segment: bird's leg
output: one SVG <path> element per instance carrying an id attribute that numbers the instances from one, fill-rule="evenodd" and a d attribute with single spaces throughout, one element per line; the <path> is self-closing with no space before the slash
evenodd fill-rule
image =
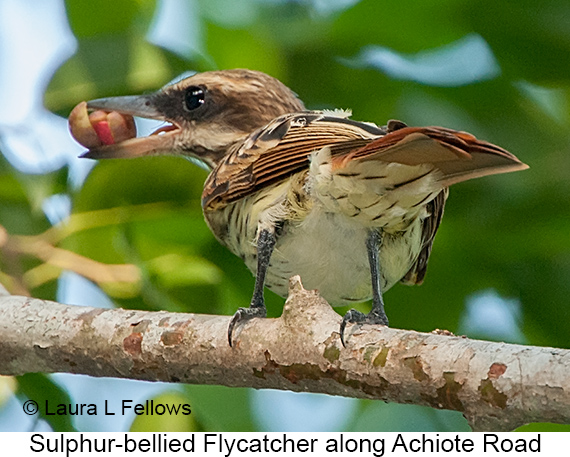
<path id="1" fill-rule="evenodd" d="M 382 295 L 379 256 L 379 252 L 382 242 L 382 238 L 380 234 L 377 230 L 372 230 L 370 233 L 366 243 L 371 273 L 371 279 L 373 294 L 373 303 L 371 311 L 368 315 L 370 323 L 375 323 L 387 326 L 388 324 L 388 319 L 384 309 L 384 304 Z"/>
<path id="2" fill-rule="evenodd" d="M 229 345 L 232 346 L 232 336 L 235 326 L 242 322 L 257 317 L 266 317 L 267 312 L 264 301 L 264 286 L 267 269 L 269 265 L 271 256 L 276 242 L 276 237 L 275 233 L 263 228 L 259 234 L 257 242 L 257 269 L 253 296 L 249 308 L 239 308 L 232 318 L 228 328 L 228 337 Z"/>
<path id="3" fill-rule="evenodd" d="M 373 297 L 373 302 L 371 311 L 366 315 L 356 310 L 352 309 L 345 314 L 340 327 L 340 336 L 343 346 L 345 346 L 344 335 L 344 331 L 347 323 L 368 323 L 373 324 L 388 325 L 388 319 L 386 315 L 382 296 L 379 257 L 379 251 L 382 241 L 381 234 L 376 230 L 371 230 L 367 239 L 366 244 L 371 274 L 371 278 Z"/>

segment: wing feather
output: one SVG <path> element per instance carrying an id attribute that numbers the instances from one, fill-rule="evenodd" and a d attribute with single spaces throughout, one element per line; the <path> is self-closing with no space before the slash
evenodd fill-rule
<path id="1" fill-rule="evenodd" d="M 432 248 L 435 236 L 440 225 L 443 216 L 445 203 L 448 196 L 448 187 L 442 191 L 432 200 L 427 205 L 427 210 L 429 214 L 422 222 L 422 248 L 416 260 L 406 275 L 401 280 L 402 283 L 410 285 L 421 284 L 427 271 L 427 265 Z"/>
<path id="2" fill-rule="evenodd" d="M 440 190 L 454 183 L 482 176 L 524 169 L 528 167 L 506 150 L 492 144 L 476 139 L 472 134 L 439 127 L 408 127 L 398 121 L 389 121 L 388 130 L 368 124 L 320 112 L 310 111 L 281 116 L 252 134 L 243 142 L 236 144 L 210 175 L 205 185 L 202 200 L 204 209 L 213 210 L 250 195 L 265 187 L 282 181 L 294 174 L 309 169 L 309 157 L 313 152 L 329 148 L 332 161 L 332 171 L 339 176 L 349 176 L 353 167 L 358 174 L 371 162 L 391 163 L 415 166 L 423 173 L 429 168 L 438 170 Z M 373 180 L 374 175 L 362 178 Z M 414 180 L 413 174 L 409 179 Z"/>
<path id="3" fill-rule="evenodd" d="M 309 168 L 309 158 L 312 153 L 329 146 L 335 155 L 344 155 L 361 148 L 375 139 L 385 134 L 385 130 L 366 123 L 361 123 L 344 118 L 318 112 L 293 113 L 279 117 L 263 128 L 255 132 L 245 141 L 234 148 L 210 175 L 206 183 L 202 197 L 202 204 L 205 209 L 215 209 L 245 197 L 267 186 L 281 181 L 296 173 Z"/>

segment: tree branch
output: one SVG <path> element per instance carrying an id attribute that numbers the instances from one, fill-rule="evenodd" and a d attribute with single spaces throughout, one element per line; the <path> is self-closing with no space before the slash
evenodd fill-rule
<path id="1" fill-rule="evenodd" d="M 18 375 L 30 372 L 65 372 L 148 380 L 305 391 L 414 404 L 461 411 L 475 430 L 508 431 L 528 422 L 570 423 L 570 351 L 472 340 L 466 338 L 370 326 L 350 326 L 347 330 L 347 348 L 341 346 L 338 331 L 341 318 L 315 291 L 304 291 L 298 277 L 291 279 L 290 295 L 280 319 L 255 319 L 237 331 L 235 348 L 230 348 L 227 341 L 228 316 L 219 316 L 79 307 L 0 293 L 0 375 Z"/>

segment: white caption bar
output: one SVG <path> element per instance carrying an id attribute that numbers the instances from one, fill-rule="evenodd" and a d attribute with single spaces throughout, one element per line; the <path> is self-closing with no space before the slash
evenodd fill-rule
<path id="1" fill-rule="evenodd" d="M 421 454 L 454 456 L 507 455 L 529 455 L 564 456 L 569 455 L 570 433 L 267 433 L 60 433 L 6 433 L 0 434 L 0 455 L 71 457 L 76 456 L 104 455 L 136 457 L 154 455 L 175 456 L 192 454 L 216 457 L 237 457 L 257 455 L 294 456 L 368 456 L 375 457 L 413 455 Z"/>

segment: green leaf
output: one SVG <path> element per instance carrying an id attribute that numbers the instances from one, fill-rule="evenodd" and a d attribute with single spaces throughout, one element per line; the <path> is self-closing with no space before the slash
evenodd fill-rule
<path id="1" fill-rule="evenodd" d="M 570 425 L 568 424 L 539 423 L 531 423 L 520 427 L 515 430 L 517 432 L 528 432 L 526 433 L 535 432 L 570 432 Z"/>
<path id="2" fill-rule="evenodd" d="M 339 16 L 335 22 L 330 37 L 336 48 L 349 55 L 354 55 L 363 47 L 370 44 L 377 44 L 389 47 L 399 52 L 415 52 L 450 43 L 464 36 L 468 31 L 461 21 L 462 12 L 460 8 L 462 2 L 454 0 L 432 0 L 420 2 L 378 2 L 374 0 L 362 0 Z"/>
<path id="3" fill-rule="evenodd" d="M 470 431 L 470 427 L 461 413 L 456 411 L 440 410 L 421 406 L 369 401 L 362 401 L 362 412 L 356 416 L 355 420 L 350 429 L 351 431 L 368 432 L 415 432 Z"/>
<path id="4" fill-rule="evenodd" d="M 227 432 L 235 432 L 256 431 L 253 418 L 251 414 L 249 389 L 243 388 L 232 388 L 221 386 L 210 386 L 188 385 L 185 388 L 191 403 L 193 413 L 196 419 L 203 427 L 206 431 Z"/>
<path id="5" fill-rule="evenodd" d="M 179 74 L 189 69 L 190 65 L 175 54 L 150 44 L 144 40 L 144 36 L 137 34 L 125 32 L 119 34 L 95 36 L 79 40 L 79 50 L 58 69 L 49 84 L 44 97 L 46 108 L 64 115 L 79 101 L 116 95 L 135 94 L 157 89 Z"/>
<path id="6" fill-rule="evenodd" d="M 47 421 L 54 431 L 63 432 L 76 431 L 71 420 L 71 415 L 46 414 L 46 406 L 49 401 L 49 412 L 54 413 L 57 409 L 57 405 L 64 404 L 68 410 L 72 405 L 72 400 L 67 392 L 51 380 L 48 376 L 37 373 L 31 373 L 17 377 L 18 387 L 17 393 L 20 398 L 32 400 L 38 403 L 39 416 L 43 419 Z"/>
<path id="7" fill-rule="evenodd" d="M 263 39 L 252 30 L 228 29 L 222 28 L 215 24 L 208 24 L 207 31 L 206 45 L 209 53 L 215 57 L 216 66 L 221 69 L 232 68 L 245 68 L 263 71 L 277 77 L 283 73 L 283 68 L 286 68 L 286 62 L 282 59 L 282 55 L 272 39 Z"/>
<path id="8" fill-rule="evenodd" d="M 138 26 L 144 31 L 150 22 L 154 13 L 156 0 L 124 0 L 120 1 L 108 0 L 99 0 L 95 2 L 87 0 L 66 0 L 66 9 L 70 25 L 75 36 L 81 38 L 105 35 L 121 34 L 124 30 Z"/>
<path id="9" fill-rule="evenodd" d="M 151 413 L 136 415 L 134 420 L 130 428 L 130 432 L 190 432 L 197 431 L 197 424 L 193 418 L 192 405 L 188 404 L 188 399 L 182 394 L 178 392 L 166 392 L 146 401 L 144 405 L 150 404 L 148 411 Z"/>
<path id="10" fill-rule="evenodd" d="M 570 41 L 568 33 L 570 26 L 570 4 L 563 0 L 549 0 L 538 2 L 530 0 L 507 0 L 499 3 L 491 0 L 480 0 L 467 3 L 466 13 L 462 18 L 467 18 L 472 25 L 490 44 L 503 67 L 513 79 L 523 79 L 550 84 L 555 83 L 567 83 L 570 72 L 570 63 L 567 57 L 570 52 Z"/>
<path id="11" fill-rule="evenodd" d="M 58 171 L 41 175 L 27 175 L 17 170 L 0 154 L 0 224 L 11 234 L 22 234 L 28 235 L 37 234 L 48 228 L 49 224 L 42 209 L 42 205 L 45 198 L 51 195 L 65 191 L 67 174 L 67 169 L 62 169 Z"/>

